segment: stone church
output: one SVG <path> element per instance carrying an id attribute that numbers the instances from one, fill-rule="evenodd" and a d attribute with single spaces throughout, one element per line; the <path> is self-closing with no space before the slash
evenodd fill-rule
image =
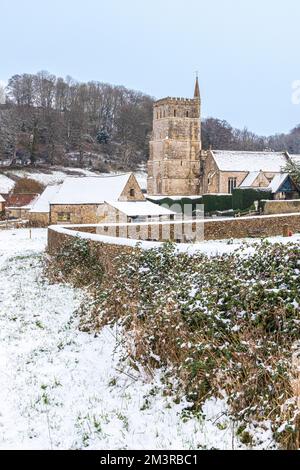
<path id="1" fill-rule="evenodd" d="M 198 76 L 195 85 L 194 95 L 193 99 L 181 98 L 164 98 L 154 103 L 153 118 L 153 131 L 150 143 L 150 156 L 148 164 L 148 196 L 188 196 L 208 194 L 229 194 L 237 187 L 262 187 L 274 189 L 275 185 L 277 194 L 281 194 L 281 188 L 274 183 L 284 180 L 284 169 L 291 156 L 285 152 L 246 152 L 240 151 L 202 150 L 201 141 L 201 101 Z"/>

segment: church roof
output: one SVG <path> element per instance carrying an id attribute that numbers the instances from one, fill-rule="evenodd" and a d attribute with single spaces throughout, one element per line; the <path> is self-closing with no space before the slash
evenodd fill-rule
<path id="1" fill-rule="evenodd" d="M 250 172 L 247 176 L 243 181 L 240 186 L 241 187 L 251 187 L 257 178 L 260 174 L 262 172 L 258 171 L 256 172 Z"/>
<path id="2" fill-rule="evenodd" d="M 235 172 L 257 172 L 264 171 L 262 172 L 280 173 L 287 163 L 287 157 L 285 153 L 281 152 L 259 152 L 237 151 L 223 151 L 218 150 L 214 151 L 211 151 L 214 159 L 220 171 Z"/>

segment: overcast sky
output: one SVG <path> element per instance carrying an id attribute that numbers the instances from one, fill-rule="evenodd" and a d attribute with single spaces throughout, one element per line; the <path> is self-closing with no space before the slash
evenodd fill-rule
<path id="1" fill-rule="evenodd" d="M 70 75 L 80 81 L 94 80 L 118 84 L 145 92 L 157 98 L 168 96 L 191 96 L 193 91 L 194 72 L 198 69 L 203 103 L 203 115 L 226 119 L 234 126 L 248 128 L 260 134 L 269 134 L 288 131 L 300 122 L 300 105 L 292 104 L 292 82 L 300 79 L 300 51 L 299 44 L 300 0 L 69 0 L 0 0 L 0 80 L 6 81 L 13 74 L 46 70 L 60 76 Z"/>

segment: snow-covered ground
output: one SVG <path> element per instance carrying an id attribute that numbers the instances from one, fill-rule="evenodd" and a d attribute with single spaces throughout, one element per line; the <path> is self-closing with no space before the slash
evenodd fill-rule
<path id="1" fill-rule="evenodd" d="M 83 176 L 95 176 L 97 173 L 87 170 L 83 169 L 69 168 L 62 168 L 58 170 L 49 170 L 44 172 L 42 171 L 32 171 L 23 169 L 19 170 L 9 170 L 8 174 L 18 178 L 29 178 L 39 182 L 45 186 L 52 184 L 62 183 L 70 174 L 74 175 Z"/>
<path id="2" fill-rule="evenodd" d="M 128 366 L 120 365 L 122 331 L 106 327 L 97 337 L 77 331 L 78 322 L 75 312 L 86 292 L 67 285 L 50 285 L 42 276 L 43 253 L 46 243 L 46 230 L 38 229 L 32 230 L 32 239 L 28 229 L 0 231 L 0 449 L 69 449 L 73 448 L 114 449 L 183 449 L 211 448 L 228 449 L 239 446 L 227 414 L 224 400 L 209 400 L 204 407 L 205 418 L 182 419 L 182 411 L 186 406 L 185 400 L 178 404 L 174 403 L 172 397 L 164 396 L 160 378 L 163 371 L 158 372 L 152 380 Z M 267 448 L 271 441 L 270 433 L 267 429 L 262 435 L 263 447 Z"/>
<path id="3" fill-rule="evenodd" d="M 33 171 L 25 169 L 8 170 L 5 172 L 9 175 L 0 174 L 0 192 L 6 193 L 14 187 L 15 183 L 9 176 L 20 178 L 29 178 L 39 182 L 45 186 L 49 185 L 62 183 L 68 176 L 105 176 L 121 174 L 117 172 L 105 173 L 101 173 L 79 168 L 68 168 L 60 167 L 57 169 L 42 171 Z M 135 173 L 139 183 L 144 190 L 147 186 L 147 173 L 140 171 Z"/>

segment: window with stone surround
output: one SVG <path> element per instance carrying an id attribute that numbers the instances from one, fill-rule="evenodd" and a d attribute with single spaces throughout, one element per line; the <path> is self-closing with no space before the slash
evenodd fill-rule
<path id="1" fill-rule="evenodd" d="M 237 186 L 237 178 L 230 177 L 232 178 L 228 178 L 228 193 L 231 194 L 233 193 L 233 191 Z"/>
<path id="2" fill-rule="evenodd" d="M 133 189 L 130 189 L 130 195 L 131 197 L 135 197 L 135 189 L 131 188 Z"/>
<path id="3" fill-rule="evenodd" d="M 57 221 L 62 222 L 69 222 L 71 219 L 71 214 L 66 212 L 58 212 L 57 217 Z"/>

